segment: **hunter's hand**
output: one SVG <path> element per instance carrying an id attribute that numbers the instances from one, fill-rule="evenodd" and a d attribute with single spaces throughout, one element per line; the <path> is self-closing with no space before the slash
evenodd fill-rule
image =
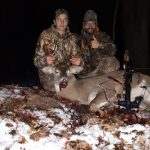
<path id="1" fill-rule="evenodd" d="M 52 55 L 48 55 L 46 58 L 47 64 L 52 64 L 55 60 L 56 58 L 53 56 Z"/>
<path id="2" fill-rule="evenodd" d="M 70 59 L 70 62 L 74 65 L 80 65 L 81 61 L 81 58 L 79 57 L 74 57 Z"/>
<path id="3" fill-rule="evenodd" d="M 98 48 L 103 48 L 103 44 L 98 41 L 95 37 L 96 36 L 93 36 L 93 40 L 91 42 L 91 48 L 95 49 Z"/>

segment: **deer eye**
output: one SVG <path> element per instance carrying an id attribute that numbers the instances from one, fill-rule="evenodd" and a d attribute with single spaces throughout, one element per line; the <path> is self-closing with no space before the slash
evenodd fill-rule
<path id="1" fill-rule="evenodd" d="M 55 71 L 56 74 L 60 73 L 60 72 L 57 68 Z"/>
<path id="2" fill-rule="evenodd" d="M 67 70 L 66 73 L 69 74 L 71 73 L 70 70 Z"/>

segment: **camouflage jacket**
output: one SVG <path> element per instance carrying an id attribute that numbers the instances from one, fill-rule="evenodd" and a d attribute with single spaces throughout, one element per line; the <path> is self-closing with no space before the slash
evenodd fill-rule
<path id="1" fill-rule="evenodd" d="M 36 47 L 34 59 L 34 63 L 37 68 L 41 68 L 47 65 L 46 58 L 47 55 L 51 54 L 55 56 L 56 58 L 56 60 L 54 64 L 51 65 L 55 65 L 55 63 L 63 62 L 66 59 L 70 60 L 69 59 L 76 56 L 80 56 L 80 49 L 78 45 L 77 44 L 77 37 L 69 31 L 69 29 L 68 28 L 64 35 L 60 35 L 56 30 L 54 26 L 52 25 L 51 27 L 46 30 L 45 30 L 41 33 L 39 38 L 38 39 L 37 45 Z"/>
<path id="2" fill-rule="evenodd" d="M 111 39 L 109 35 L 108 36 L 105 32 L 99 31 L 97 31 L 92 34 L 90 34 L 82 30 L 81 35 L 81 41 L 82 41 L 81 45 L 82 57 L 84 60 L 85 65 L 84 66 L 84 70 L 80 73 L 82 74 L 86 74 L 90 72 L 91 72 L 96 69 L 100 62 L 104 57 L 114 57 L 116 53 L 116 47 L 114 43 Z M 93 37 L 94 35 L 95 37 L 98 41 L 102 43 L 103 47 L 101 48 L 93 49 L 90 44 Z M 118 63 L 118 62 L 119 61 L 115 62 Z"/>
<path id="3" fill-rule="evenodd" d="M 51 88 L 49 87 L 52 85 L 48 85 L 48 82 L 52 84 L 53 80 L 53 75 L 48 75 L 41 71 L 42 68 L 48 65 L 46 59 L 47 55 L 51 54 L 55 56 L 56 58 L 56 60 L 50 65 L 54 66 L 60 63 L 70 59 L 73 57 L 77 56 L 80 57 L 81 52 L 80 48 L 77 43 L 77 37 L 68 30 L 70 29 L 67 29 L 64 35 L 60 35 L 56 30 L 53 24 L 51 27 L 43 31 L 40 35 L 37 42 L 34 59 L 34 65 L 38 68 L 40 80 L 45 89 Z M 82 62 L 81 65 L 83 64 Z"/>

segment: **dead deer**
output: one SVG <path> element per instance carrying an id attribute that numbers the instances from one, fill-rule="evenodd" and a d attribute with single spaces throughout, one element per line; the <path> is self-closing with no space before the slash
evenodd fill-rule
<path id="1" fill-rule="evenodd" d="M 123 95 L 123 84 L 124 80 L 123 75 L 124 71 L 116 71 L 108 73 L 103 75 L 81 79 L 76 79 L 74 75 L 82 70 L 82 67 L 71 65 L 72 66 L 68 65 L 60 64 L 59 65 L 54 67 L 50 67 L 48 66 L 42 69 L 44 72 L 49 74 L 53 73 L 55 77 L 55 89 L 57 94 L 68 99 L 73 100 L 77 100 L 82 104 L 87 104 L 91 106 L 91 108 L 94 107 L 98 108 L 106 104 L 109 104 L 114 102 L 117 101 L 117 95 Z M 132 76 L 131 96 L 131 100 L 137 96 L 143 96 L 144 103 L 149 104 L 150 102 L 150 77 L 140 73 L 134 73 L 133 78 Z"/>

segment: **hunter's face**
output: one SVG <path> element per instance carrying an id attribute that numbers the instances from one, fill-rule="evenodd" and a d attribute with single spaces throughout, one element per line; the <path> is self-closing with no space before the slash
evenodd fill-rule
<path id="1" fill-rule="evenodd" d="M 56 29 L 58 32 L 65 32 L 65 31 L 67 27 L 69 22 L 68 17 L 66 14 L 61 14 L 55 19 L 55 23 Z"/>
<path id="2" fill-rule="evenodd" d="M 96 30 L 97 26 L 95 23 L 96 22 L 90 21 L 89 21 L 85 23 L 83 27 L 85 31 L 89 32 L 87 33 L 92 33 Z"/>

